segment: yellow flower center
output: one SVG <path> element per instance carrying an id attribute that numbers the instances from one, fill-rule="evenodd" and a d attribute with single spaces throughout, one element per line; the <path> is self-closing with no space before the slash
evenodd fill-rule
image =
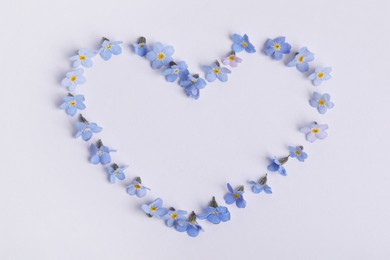
<path id="1" fill-rule="evenodd" d="M 317 102 L 321 105 L 324 106 L 326 103 L 326 101 L 322 99 L 321 99 Z"/>
<path id="2" fill-rule="evenodd" d="M 119 171 L 115 171 L 114 174 L 117 175 L 121 173 Z"/>
<path id="3" fill-rule="evenodd" d="M 70 103 L 69 102 L 70 106 L 72 106 L 72 107 L 76 105 L 78 103 L 74 100 L 73 99 Z"/>
<path id="4" fill-rule="evenodd" d="M 178 216 L 178 214 L 177 213 L 173 213 L 171 216 L 172 219 L 176 219 Z"/>
<path id="5" fill-rule="evenodd" d="M 165 56 L 165 54 L 164 53 L 160 53 L 157 55 L 157 59 L 160 60 L 164 60 Z"/>
<path id="6" fill-rule="evenodd" d="M 230 55 L 232 56 L 229 56 L 229 60 L 234 61 L 235 60 L 235 56 L 234 55 Z"/>
<path id="7" fill-rule="evenodd" d="M 320 132 L 319 128 L 314 128 L 313 127 L 312 132 L 316 134 Z"/>
<path id="8" fill-rule="evenodd" d="M 157 207 L 156 206 L 152 206 L 151 209 L 152 212 L 156 212 L 157 211 Z"/>
<path id="9" fill-rule="evenodd" d="M 178 68 L 173 71 L 175 73 L 173 74 L 178 74 L 180 71 Z"/>
<path id="10" fill-rule="evenodd" d="M 305 56 L 301 56 L 298 58 L 298 62 L 301 63 L 303 62 L 305 58 L 303 57 Z"/>
<path id="11" fill-rule="evenodd" d="M 281 49 L 281 45 L 279 43 L 275 43 L 277 44 L 273 44 L 275 45 L 273 46 L 275 50 L 279 51 Z"/>
<path id="12" fill-rule="evenodd" d="M 213 71 L 215 74 L 219 74 L 220 73 L 220 69 L 218 68 L 214 68 Z"/>
<path id="13" fill-rule="evenodd" d="M 138 184 L 136 184 L 133 186 L 137 189 L 140 189 L 142 187 Z"/>
<path id="14" fill-rule="evenodd" d="M 142 42 L 140 45 L 140 48 L 144 48 L 145 46 L 144 42 L 143 44 Z"/>
<path id="15" fill-rule="evenodd" d="M 113 45 L 109 44 L 104 48 L 109 49 L 113 48 L 112 47 L 112 46 Z"/>
<path id="16" fill-rule="evenodd" d="M 79 58 L 81 60 L 86 60 L 86 56 L 84 55 L 80 55 Z"/>
<path id="17" fill-rule="evenodd" d="M 248 43 L 246 42 L 242 42 L 242 44 L 240 44 L 244 47 L 247 47 L 248 45 Z"/>
<path id="18" fill-rule="evenodd" d="M 300 155 L 302 153 L 298 150 L 296 150 L 295 153 L 296 155 Z"/>
<path id="19" fill-rule="evenodd" d="M 216 211 L 215 211 L 210 214 L 217 215 L 218 215 L 218 212 Z"/>
<path id="20" fill-rule="evenodd" d="M 326 75 L 322 72 L 319 72 L 317 75 L 317 77 L 321 79 L 322 78 Z"/>
<path id="21" fill-rule="evenodd" d="M 75 82 L 77 80 L 77 76 L 73 75 L 75 76 L 73 76 L 69 79 L 73 82 Z"/>
<path id="22" fill-rule="evenodd" d="M 240 194 L 236 193 L 233 195 L 237 198 L 240 198 L 241 197 Z"/>

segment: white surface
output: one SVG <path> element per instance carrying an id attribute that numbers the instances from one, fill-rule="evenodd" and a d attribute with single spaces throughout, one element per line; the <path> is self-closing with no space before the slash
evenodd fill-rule
<path id="1" fill-rule="evenodd" d="M 234 1 L 114 1 L 102 3 L 91 1 L 3 1 L 0 13 L 1 31 L 1 115 L 0 259 L 261 259 L 388 259 L 390 251 L 388 246 L 390 219 L 388 156 L 390 144 L 389 103 L 389 2 L 385 1 Z M 143 34 L 151 42 L 159 41 L 176 47 L 175 58 L 186 61 L 194 72 L 228 52 L 231 46 L 230 33 L 248 33 L 259 51 L 267 38 L 285 35 L 295 50 L 305 45 L 317 55 L 313 66 L 333 66 L 333 79 L 316 89 L 295 69 L 272 60 L 258 52 L 254 55 L 242 54 L 244 61 L 231 75 L 228 84 L 217 83 L 209 84 L 198 101 L 187 99 L 178 85 L 168 83 L 141 58 L 132 53 L 127 46 Z M 103 168 L 88 164 L 87 143 L 73 139 L 73 120 L 57 107 L 66 91 L 57 83 L 69 68 L 68 58 L 80 47 L 97 48 L 102 36 L 124 41 L 124 54 L 107 62 L 95 57 L 95 67 L 86 71 L 88 83 L 79 87 L 79 92 L 86 95 L 87 110 L 82 114 L 103 126 L 101 137 L 105 144 L 119 150 L 114 156 L 116 162 L 130 165 L 125 183 L 109 184 Z M 270 196 L 253 194 L 247 189 L 247 209 L 231 207 L 232 221 L 215 226 L 202 221 L 205 232 L 195 239 L 166 228 L 161 220 L 146 218 L 138 206 L 160 195 L 169 206 L 200 212 L 214 194 L 222 205 L 226 182 L 238 185 L 250 179 L 256 180 L 265 173 L 268 155 L 284 156 L 288 145 L 304 145 L 310 158 L 303 164 L 293 160 L 287 164 L 288 177 L 270 176 L 269 181 L 274 193 Z M 297 128 L 313 120 L 330 124 L 329 139 L 309 145 Z M 337 106 L 326 115 L 321 117 L 306 101 L 313 90 L 330 93 Z M 142 176 L 144 183 L 153 189 L 146 199 L 137 199 L 127 195 L 123 186 L 136 176 Z"/>

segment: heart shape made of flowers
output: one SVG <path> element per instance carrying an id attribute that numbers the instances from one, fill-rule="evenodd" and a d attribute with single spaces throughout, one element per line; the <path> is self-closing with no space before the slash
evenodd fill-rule
<path id="1" fill-rule="evenodd" d="M 156 70 L 162 70 L 161 72 L 168 82 L 177 82 L 187 96 L 195 100 L 200 97 L 200 90 L 204 89 L 208 84 L 217 80 L 224 82 L 228 81 L 228 76 L 232 71 L 225 66 L 235 68 L 243 61 L 236 53 L 245 52 L 251 54 L 256 53 L 256 48 L 250 41 L 247 35 L 232 34 L 232 49 L 221 62 L 217 61 L 210 65 L 201 66 L 206 76 L 202 78 L 199 74 L 190 74 L 187 64 L 183 61 L 177 61 L 173 59 L 174 50 L 173 46 L 165 46 L 160 43 L 156 43 L 152 46 L 147 45 L 145 37 L 140 37 L 136 43 L 132 44 L 134 52 L 140 57 L 144 57 L 151 62 L 151 67 Z M 70 92 L 63 98 L 63 102 L 60 106 L 69 116 L 73 117 L 81 110 L 86 109 L 84 96 L 75 93 L 77 86 L 86 82 L 83 68 L 91 68 L 93 64 L 93 59 L 98 53 L 104 61 L 108 61 L 114 56 L 122 53 L 121 42 L 104 38 L 99 50 L 80 49 L 77 54 L 70 58 L 73 69 L 66 74 L 61 83 Z M 162 198 L 156 198 L 148 204 L 143 204 L 141 208 L 148 216 L 163 219 L 168 227 L 173 227 L 180 232 L 186 232 L 190 237 L 195 237 L 204 229 L 198 224 L 197 219 L 205 219 L 214 224 L 229 221 L 231 217 L 228 207 L 218 205 L 216 198 L 212 197 L 211 201 L 201 214 L 196 214 L 193 210 L 187 217 L 187 211 L 163 206 Z M 105 145 L 100 139 L 96 143 L 92 143 L 89 148 L 91 154 L 89 161 L 93 164 L 100 164 L 104 166 L 109 176 L 109 181 L 114 184 L 116 180 L 123 181 L 126 177 L 125 171 L 129 166 L 112 163 L 111 153 L 116 151 Z M 301 145 L 289 146 L 288 156 L 271 158 L 267 170 L 276 173 L 284 176 L 288 175 L 284 164 L 291 158 L 295 158 L 302 163 L 309 157 Z M 263 48 L 264 54 L 271 57 L 275 60 L 282 60 L 283 56 L 291 52 L 291 45 L 285 41 L 285 37 L 280 37 L 267 40 Z M 75 136 L 87 142 L 91 140 L 92 136 L 101 132 L 103 128 L 96 123 L 88 121 L 83 115 L 79 113 L 79 120 L 75 124 L 76 132 Z M 309 72 L 309 63 L 314 60 L 314 55 L 304 46 L 294 56 L 287 66 L 296 68 L 303 73 Z M 223 199 L 227 205 L 235 204 L 239 208 L 246 208 L 246 202 L 244 198 L 244 185 L 239 185 L 234 188 L 227 182 L 227 192 Z M 306 136 L 306 140 L 310 142 L 326 138 L 328 125 L 312 122 L 300 129 Z M 321 94 L 314 91 L 309 102 L 310 106 L 316 108 L 320 114 L 324 114 L 334 106 L 329 94 Z M 330 79 L 331 67 L 319 67 L 307 75 L 308 79 L 312 80 L 314 86 L 318 86 L 324 81 Z M 126 189 L 128 194 L 140 198 L 146 196 L 150 189 L 143 184 L 140 177 L 136 177 Z M 268 183 L 268 174 L 264 174 L 259 181 L 248 180 L 252 192 L 256 194 L 260 193 L 271 194 L 272 190 Z"/>

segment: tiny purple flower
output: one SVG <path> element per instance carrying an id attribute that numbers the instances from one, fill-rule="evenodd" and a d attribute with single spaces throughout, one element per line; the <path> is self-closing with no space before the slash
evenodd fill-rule
<path id="1" fill-rule="evenodd" d="M 246 201 L 245 201 L 243 196 L 244 190 L 244 186 L 239 186 L 237 189 L 233 190 L 232 186 L 228 183 L 227 182 L 227 187 L 229 191 L 224 197 L 224 199 L 227 204 L 231 204 L 236 203 L 236 206 L 239 208 L 245 208 L 246 206 Z"/>
<path id="2" fill-rule="evenodd" d="M 85 71 L 81 68 L 70 71 L 71 72 L 66 73 L 66 74 L 65 78 L 62 79 L 61 84 L 66 87 L 67 87 L 68 91 L 74 91 L 77 85 L 86 83 L 86 79 L 83 74 L 84 72 Z"/>
<path id="3" fill-rule="evenodd" d="M 122 180 L 126 179 L 125 178 L 124 170 L 128 168 L 128 166 L 124 166 L 120 167 L 116 164 L 115 163 L 113 164 L 107 168 L 108 173 L 109 175 L 109 179 L 111 183 L 115 183 L 116 178 L 117 179 Z"/>
<path id="4" fill-rule="evenodd" d="M 257 194 L 262 192 L 263 191 L 267 194 L 272 194 L 271 186 L 267 185 L 267 174 L 259 180 L 259 182 L 252 181 L 248 181 L 248 184 L 252 185 L 252 191 Z"/>
<path id="5" fill-rule="evenodd" d="M 240 57 L 236 56 L 235 52 L 233 51 L 232 53 L 224 58 L 223 57 L 222 63 L 225 65 L 229 65 L 231 67 L 237 67 L 240 62 L 241 64 L 242 60 Z"/>
<path id="6" fill-rule="evenodd" d="M 264 52 L 267 56 L 271 56 L 276 60 L 281 60 L 283 56 L 283 54 L 289 54 L 291 49 L 291 45 L 289 43 L 285 42 L 285 37 L 280 37 L 273 39 L 269 39 L 267 40 L 265 45 Z"/>

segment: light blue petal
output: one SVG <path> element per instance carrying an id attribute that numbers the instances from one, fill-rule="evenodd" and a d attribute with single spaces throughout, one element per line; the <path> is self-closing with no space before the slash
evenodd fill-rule
<path id="1" fill-rule="evenodd" d="M 246 201 L 243 199 L 238 199 L 236 202 L 237 207 L 240 208 L 245 208 L 246 206 Z"/>
<path id="2" fill-rule="evenodd" d="M 156 52 L 152 51 L 149 51 L 146 55 L 145 57 L 150 61 L 152 61 L 156 60 L 157 56 Z"/>
<path id="3" fill-rule="evenodd" d="M 212 82 L 216 80 L 217 76 L 212 71 L 208 73 L 207 73 L 205 78 L 207 78 L 205 79 L 209 82 Z"/>
<path id="4" fill-rule="evenodd" d="M 83 131 L 82 135 L 82 139 L 85 141 L 86 141 L 90 140 L 93 134 L 93 132 L 91 131 Z"/>
<path id="5" fill-rule="evenodd" d="M 219 224 L 220 222 L 220 217 L 219 219 L 218 215 L 214 214 L 210 214 L 207 219 L 209 221 L 214 224 Z"/>
<path id="6" fill-rule="evenodd" d="M 106 164 L 110 163 L 111 161 L 111 157 L 109 153 L 104 153 L 100 156 L 100 160 L 101 164 L 105 165 Z"/>
<path id="7" fill-rule="evenodd" d="M 199 235 L 199 229 L 191 225 L 188 225 L 187 230 L 187 234 L 192 237 L 195 237 Z"/>
<path id="8" fill-rule="evenodd" d="M 222 82 L 226 82 L 228 79 L 228 77 L 226 73 L 220 72 L 217 76 L 218 79 Z"/>
<path id="9" fill-rule="evenodd" d="M 244 48 L 241 44 L 235 43 L 234 43 L 232 48 L 234 48 L 232 49 L 236 52 L 240 52 L 244 50 Z"/>
<path id="10" fill-rule="evenodd" d="M 147 191 L 146 189 L 142 187 L 141 189 L 137 189 L 136 192 L 135 191 L 137 197 L 141 198 L 145 196 L 147 192 Z"/>
<path id="11" fill-rule="evenodd" d="M 301 72 L 303 73 L 308 71 L 309 69 L 309 64 L 307 62 L 303 62 L 301 63 L 297 63 L 297 69 Z"/>
<path id="12" fill-rule="evenodd" d="M 224 197 L 225 202 L 228 204 L 232 204 L 236 201 L 236 197 L 231 193 L 227 193 Z"/>
<path id="13" fill-rule="evenodd" d="M 100 159 L 98 154 L 95 154 L 90 158 L 90 162 L 93 164 L 98 164 L 99 163 L 99 159 Z"/>

